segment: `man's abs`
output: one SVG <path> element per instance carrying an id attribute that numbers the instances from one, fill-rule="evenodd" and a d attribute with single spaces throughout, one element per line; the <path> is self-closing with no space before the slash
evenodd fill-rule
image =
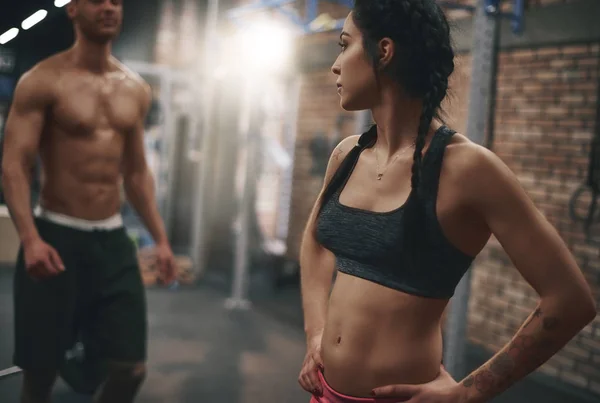
<path id="1" fill-rule="evenodd" d="M 347 395 L 362 397 L 368 397 L 373 387 L 402 383 L 414 384 L 428 382 L 437 376 L 442 358 L 442 344 L 440 322 L 447 301 L 427 299 L 408 295 L 358 278 L 339 273 L 332 293 L 328 309 L 328 316 L 322 342 L 322 356 L 325 368 L 324 376 L 330 386 L 337 391 Z"/>
<path id="2" fill-rule="evenodd" d="M 54 138 L 53 142 L 43 147 L 41 155 L 43 169 L 40 205 L 48 210 L 73 217 L 89 220 L 100 220 L 110 217 L 119 211 L 121 202 L 120 191 L 121 176 L 120 172 L 122 148 L 121 144 L 100 144 L 94 141 L 86 142 L 68 139 Z"/>

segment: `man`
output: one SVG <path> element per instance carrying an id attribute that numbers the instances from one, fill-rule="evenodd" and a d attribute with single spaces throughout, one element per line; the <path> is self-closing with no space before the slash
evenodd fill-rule
<path id="1" fill-rule="evenodd" d="M 106 363 L 106 377 L 96 396 L 98 402 L 132 402 L 142 382 L 145 372 L 147 322 L 144 289 L 138 267 L 135 248 L 122 226 L 119 193 L 121 182 L 129 200 L 142 218 L 156 242 L 158 259 L 165 283 L 173 281 L 175 263 L 155 201 L 153 181 L 145 160 L 143 136 L 144 119 L 151 102 L 150 88 L 141 78 L 128 70 L 111 56 L 111 42 L 119 31 L 122 20 L 122 0 L 74 0 L 67 6 L 67 12 L 74 25 L 76 40 L 72 47 L 43 61 L 26 73 L 19 81 L 7 122 L 2 175 L 7 203 L 22 243 L 15 276 L 15 364 L 24 370 L 22 403 L 48 402 L 54 382 L 64 363 L 66 352 L 79 338 L 83 343 L 87 354 Z M 29 197 L 31 168 L 39 152 L 43 173 L 39 207 L 33 217 Z"/>

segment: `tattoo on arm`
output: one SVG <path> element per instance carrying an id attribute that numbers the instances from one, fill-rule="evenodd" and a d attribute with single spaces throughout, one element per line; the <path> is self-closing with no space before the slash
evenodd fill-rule
<path id="1" fill-rule="evenodd" d="M 542 314 L 541 308 L 538 307 L 528 320 L 523 327 L 524 329 L 528 327 L 531 322 L 535 319 L 541 316 Z"/>
<path id="2" fill-rule="evenodd" d="M 506 348 L 490 360 L 489 364 L 467 377 L 462 383 L 465 388 L 475 388 L 480 394 L 486 394 L 494 391 L 498 393 L 506 389 L 512 383 L 536 368 L 546 360 L 553 352 L 557 346 L 550 332 L 555 331 L 559 326 L 560 322 L 558 318 L 549 316 L 544 317 L 541 308 L 537 308 L 522 328 L 519 333 L 509 344 Z M 537 326 L 530 326 L 533 321 L 537 321 Z M 528 330 L 527 334 L 522 334 L 526 328 Z"/>
<path id="3" fill-rule="evenodd" d="M 337 147 L 334 152 L 333 156 L 336 161 L 339 161 L 341 154 L 342 156 L 343 150 L 340 148 L 342 147 Z"/>

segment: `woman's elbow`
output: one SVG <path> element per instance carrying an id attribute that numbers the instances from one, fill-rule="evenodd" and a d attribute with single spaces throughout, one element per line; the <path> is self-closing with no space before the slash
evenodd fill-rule
<path id="1" fill-rule="evenodd" d="M 594 320 L 597 314 L 597 306 L 593 295 L 591 291 L 588 287 L 584 287 L 584 288 L 575 293 L 570 293 L 570 295 L 563 297 L 562 302 L 563 306 L 568 310 L 568 316 L 582 328 L 584 327 Z"/>

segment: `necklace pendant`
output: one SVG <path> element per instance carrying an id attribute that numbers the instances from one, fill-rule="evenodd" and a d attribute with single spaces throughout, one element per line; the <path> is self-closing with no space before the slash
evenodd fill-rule
<path id="1" fill-rule="evenodd" d="M 384 174 L 380 173 L 377 175 L 377 180 L 381 180 L 383 175 Z"/>

